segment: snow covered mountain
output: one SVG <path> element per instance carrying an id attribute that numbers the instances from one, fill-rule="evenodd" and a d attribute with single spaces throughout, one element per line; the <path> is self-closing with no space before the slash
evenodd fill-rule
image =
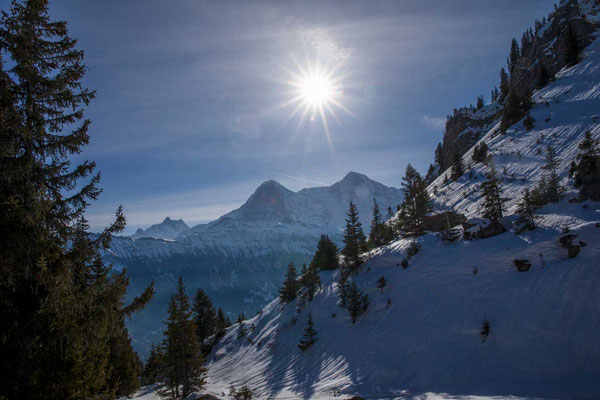
<path id="1" fill-rule="evenodd" d="M 166 217 L 162 223 L 153 225 L 145 230 L 139 228 L 131 237 L 135 239 L 145 237 L 160 239 L 175 239 L 182 234 L 189 231 L 190 229 L 182 219 L 176 220 Z"/>
<path id="2" fill-rule="evenodd" d="M 182 274 L 190 295 L 199 287 L 207 292 L 217 307 L 222 307 L 234 320 L 240 312 L 252 315 L 266 305 L 277 293 L 288 262 L 299 264 L 310 261 L 321 234 L 327 234 L 340 244 L 349 200 L 356 203 L 365 232 L 369 231 L 373 199 L 377 200 L 382 210 L 396 207 L 402 200 L 402 192 L 374 181 L 359 173 L 350 172 L 340 181 L 330 186 L 304 189 L 294 193 L 275 181 L 264 181 L 241 207 L 209 223 L 188 228 L 184 221 L 167 218 L 161 223 L 127 237 L 115 237 L 103 258 L 120 268 L 127 268 L 130 279 L 130 296 L 133 296 L 154 279 L 157 293 L 148 308 L 134 317 L 129 326 L 136 347 L 143 355 L 150 343 L 160 340 L 160 327 L 166 313 L 169 296 L 173 292 L 178 276 Z"/>
<path id="3" fill-rule="evenodd" d="M 440 234 L 429 233 L 417 239 L 399 239 L 370 253 L 359 272 L 351 278 L 369 298 L 368 310 L 353 324 L 346 309 L 339 306 L 338 272 L 321 272 L 322 287 L 310 303 L 300 300 L 283 306 L 276 298 L 256 316 L 230 328 L 208 356 L 208 392 L 219 395 L 231 385 L 248 385 L 261 398 L 329 399 L 339 390 L 345 398 L 356 394 L 366 398 L 439 398 L 426 392 L 444 393 L 443 397 L 466 395 L 545 397 L 550 398 L 600 398 L 600 202 L 576 202 L 578 192 L 569 176 L 569 166 L 586 131 L 600 139 L 600 40 L 596 31 L 579 64 L 561 69 L 553 82 L 532 94 L 535 104 L 529 115 L 535 120 L 532 130 L 526 129 L 522 120 L 501 133 L 499 120 L 486 122 L 490 128 L 479 140 L 487 144 L 490 160 L 499 172 L 508 215 L 501 222 L 509 231 L 485 239 L 446 241 Z M 472 148 L 461 157 L 468 171 L 456 181 L 447 180 L 448 170 L 428 187 L 438 210 L 453 210 L 470 218 L 482 216 L 481 182 L 488 166 L 472 161 Z M 515 207 L 525 188 L 533 188 L 545 172 L 544 151 L 550 144 L 560 159 L 558 175 L 567 192 L 560 203 L 546 205 L 537 211 L 536 229 L 518 234 L 513 227 Z M 318 333 L 318 341 L 305 352 L 297 348 L 310 313 Z M 580 0 L 577 6 L 586 20 L 600 26 L 600 1 Z M 571 259 L 564 243 L 573 239 L 581 252 Z M 576 3 L 562 0 L 557 16 Z M 376 283 L 383 276 L 388 282 L 381 292 Z M 485 321 L 489 322 L 489 337 L 481 337 Z M 420 250 L 411 257 L 408 252 L 416 243 Z M 528 266 L 521 271 L 516 264 Z M 555 26 L 551 19 L 546 26 Z"/>

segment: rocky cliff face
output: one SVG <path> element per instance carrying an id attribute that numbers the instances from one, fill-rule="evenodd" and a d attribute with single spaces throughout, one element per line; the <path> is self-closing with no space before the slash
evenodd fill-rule
<path id="1" fill-rule="evenodd" d="M 499 104 L 495 103 L 479 109 L 467 107 L 455 110 L 453 115 L 448 117 L 442 144 L 442 162 L 441 169 L 442 171 L 448 168 L 452 165 L 456 152 L 460 157 L 477 142 L 498 120 L 502 109 Z"/>
<path id="2" fill-rule="evenodd" d="M 539 88 L 540 75 L 544 68 L 550 80 L 567 64 L 568 30 L 571 30 L 577 41 L 579 48 L 583 49 L 594 40 L 600 25 L 600 17 L 596 8 L 600 5 L 600 0 L 563 0 L 547 18 L 536 21 L 535 28 L 525 33 L 520 45 L 520 55 L 510 69 L 509 90 L 514 91 L 520 96 Z M 456 153 L 461 156 L 500 120 L 502 109 L 502 101 L 478 109 L 471 107 L 466 107 L 455 110 L 447 119 L 445 133 L 441 144 L 440 171 L 444 171 L 452 165 Z"/>

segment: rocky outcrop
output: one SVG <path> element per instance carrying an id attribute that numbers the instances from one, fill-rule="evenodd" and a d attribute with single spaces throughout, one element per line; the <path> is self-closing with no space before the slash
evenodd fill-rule
<path id="1" fill-rule="evenodd" d="M 552 76 L 561 70 L 567 63 L 567 30 L 571 29 L 578 41 L 581 49 L 587 46 L 592 40 L 592 34 L 599 28 L 600 24 L 595 16 L 586 15 L 588 4 L 598 0 L 563 0 L 557 8 L 550 14 L 547 22 L 537 27 L 533 40 L 522 53 L 512 69 L 510 86 L 511 90 L 515 90 L 520 97 L 536 86 L 542 67 Z"/>
<path id="2" fill-rule="evenodd" d="M 531 262 L 525 259 L 516 259 L 512 261 L 520 272 L 525 272 L 529 270 L 532 264 L 531 263 Z"/>
<path id="3" fill-rule="evenodd" d="M 578 235 L 569 234 L 560 238 L 559 241 L 563 248 L 567 249 L 569 258 L 573 258 L 577 256 L 581 250 L 582 243 L 575 244 L 574 242 Z"/>
<path id="4" fill-rule="evenodd" d="M 445 211 L 430 215 L 426 216 L 424 222 L 424 230 L 432 232 L 438 232 L 445 231 L 467 222 L 467 218 L 462 214 L 452 211 Z"/>
<path id="5" fill-rule="evenodd" d="M 497 104 L 492 104 L 479 109 L 468 107 L 454 110 L 453 115 L 449 116 L 446 121 L 446 126 L 441 148 L 442 171 L 451 166 L 457 153 L 461 156 L 475 144 L 486 132 L 490 130 L 500 117 L 501 107 Z"/>
<path id="6" fill-rule="evenodd" d="M 484 239 L 492 237 L 503 233 L 507 231 L 507 230 L 501 222 L 496 220 L 483 219 L 479 218 L 472 218 L 462 225 L 464 229 L 463 237 L 465 240 L 480 239 Z"/>
<path id="7" fill-rule="evenodd" d="M 521 40 L 521 54 L 515 61 L 510 72 L 509 90 L 514 91 L 520 97 L 537 88 L 543 69 L 547 75 L 549 80 L 567 64 L 567 31 L 571 29 L 581 49 L 587 46 L 594 38 L 594 34 L 600 26 L 600 16 L 595 14 L 597 9 L 598 0 L 563 0 L 557 8 L 545 19 L 536 22 L 536 29 L 528 31 L 526 43 Z M 456 156 L 462 156 L 486 133 L 492 128 L 494 123 L 499 120 L 502 112 L 502 104 L 494 103 L 480 108 L 466 107 L 454 110 L 453 114 L 447 118 L 445 131 L 442 142 L 436 152 L 441 153 L 435 156 L 442 172 L 452 165 Z"/>

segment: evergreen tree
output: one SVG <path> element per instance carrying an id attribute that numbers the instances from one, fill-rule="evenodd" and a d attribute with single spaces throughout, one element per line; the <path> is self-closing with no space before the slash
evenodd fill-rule
<path id="1" fill-rule="evenodd" d="M 551 79 L 551 75 L 547 68 L 542 64 L 540 67 L 536 84 L 536 88 L 540 89 L 546 86 L 547 86 Z"/>
<path id="2" fill-rule="evenodd" d="M 310 302 L 314 296 L 314 295 L 321 285 L 321 281 L 318 272 L 317 268 L 315 266 L 311 265 L 301 277 L 300 281 L 303 288 L 305 288 Z"/>
<path id="3" fill-rule="evenodd" d="M 433 208 L 432 202 L 426 189 L 426 183 L 422 178 L 416 169 L 413 168 L 412 165 L 408 164 L 402 183 L 402 191 L 404 195 L 404 199 L 401 208 L 401 218 L 404 224 L 403 230 L 410 235 L 421 235 L 423 232 L 423 225 L 425 217 Z"/>
<path id="4" fill-rule="evenodd" d="M 521 55 L 521 51 L 519 47 L 519 45 L 516 39 L 513 39 L 511 43 L 511 47 L 509 59 L 509 70 L 512 78 L 513 75 L 514 77 L 515 68 L 518 62 L 518 60 Z"/>
<path id="5" fill-rule="evenodd" d="M 200 350 L 189 302 L 181 276 L 180 275 L 176 294 L 172 296 L 168 311 L 167 328 L 164 333 L 165 337 L 163 347 L 165 352 L 164 365 L 164 381 L 159 392 L 163 395 L 172 396 L 175 391 L 175 397 L 179 397 L 179 389 L 181 385 L 181 396 L 186 397 L 194 391 L 202 389 L 206 382 L 205 377 L 206 370 L 203 366 L 203 360 Z"/>
<path id="6" fill-rule="evenodd" d="M 282 288 L 279 290 L 281 303 L 285 304 L 294 300 L 300 288 L 300 285 L 297 279 L 298 275 L 293 263 L 288 264 L 288 270 L 285 277 Z"/>
<path id="7" fill-rule="evenodd" d="M 317 336 L 317 332 L 314 328 L 314 324 L 310 313 L 309 312 L 307 326 L 304 330 L 303 336 L 298 347 L 302 350 L 306 350 L 311 346 L 318 340 Z"/>
<path id="8" fill-rule="evenodd" d="M 518 217 L 517 223 L 524 229 L 532 230 L 535 229 L 535 214 L 536 208 L 533 197 L 528 189 L 526 188 L 523 193 L 522 199 L 517 203 L 516 213 Z"/>
<path id="9" fill-rule="evenodd" d="M 108 248 L 112 234 L 124 229 L 125 220 L 120 207 L 115 222 L 97 237 L 91 237 L 84 215 L 87 208 L 100 194 L 94 162 L 86 161 L 72 168 L 69 158 L 78 154 L 89 140 L 88 129 L 90 122 L 84 115 L 85 108 L 94 97 L 94 92 L 83 87 L 82 81 L 85 71 L 82 51 L 76 48 L 76 40 L 69 37 L 66 22 L 49 20 L 47 0 L 32 0 L 25 2 L 14 1 L 0 21 L 0 243 L 0 303 L 3 307 L 0 331 L 0 398 L 71 399 L 98 397 L 114 397 L 116 393 L 131 394 L 138 361 L 131 347 L 123 319 L 126 308 L 123 301 L 128 283 L 125 271 L 117 273 L 101 261 L 100 250 Z M 5 70 L 3 56 L 8 57 L 10 68 Z"/>
<path id="10" fill-rule="evenodd" d="M 386 285 L 386 280 L 384 276 L 382 276 L 377 282 L 377 286 L 380 290 L 382 294 L 383 292 L 383 290 Z"/>
<path id="11" fill-rule="evenodd" d="M 444 170 L 444 157 L 441 143 L 438 143 L 438 144 L 435 151 L 435 163 L 439 166 L 439 170 L 442 171 Z"/>
<path id="12" fill-rule="evenodd" d="M 196 293 L 193 302 L 192 308 L 193 318 L 196 329 L 196 333 L 199 343 L 202 344 L 204 340 L 215 333 L 217 314 L 210 298 L 203 290 L 199 288 Z"/>
<path id="13" fill-rule="evenodd" d="M 578 38 L 575 32 L 570 23 L 566 27 L 564 39 L 566 48 L 565 53 L 565 61 L 568 66 L 572 66 L 578 63 L 580 60 L 581 49 Z"/>
<path id="14" fill-rule="evenodd" d="M 595 164 L 594 160 L 600 155 L 600 140 L 593 137 L 591 131 L 587 130 L 584 135 L 584 139 L 578 144 L 578 148 L 580 151 L 577 156 L 578 160 L 585 165 L 591 166 Z"/>
<path id="15" fill-rule="evenodd" d="M 486 174 L 486 180 L 481 185 L 484 198 L 483 209 L 484 207 L 484 217 L 488 218 L 492 220 L 497 220 L 503 217 L 503 213 L 505 208 L 504 202 L 505 204 L 506 199 L 502 197 L 502 191 L 499 180 L 497 177 L 496 171 L 493 163 Z"/>
<path id="16" fill-rule="evenodd" d="M 437 170 L 434 164 L 430 164 L 427 171 L 425 178 L 425 180 L 428 185 L 430 184 L 437 178 L 438 174 L 437 175 Z"/>
<path id="17" fill-rule="evenodd" d="M 485 104 L 485 100 L 484 100 L 483 96 L 479 96 L 477 99 L 477 101 L 476 108 L 479 109 L 483 108 Z"/>
<path id="18" fill-rule="evenodd" d="M 164 355 L 160 346 L 156 346 L 152 344 L 149 356 L 144 367 L 141 377 L 141 381 L 142 385 L 149 385 L 160 382 L 162 378 L 163 365 L 163 361 Z"/>
<path id="19" fill-rule="evenodd" d="M 510 89 L 510 79 L 507 73 L 503 67 L 500 72 L 500 94 L 499 101 L 502 103 L 508 96 Z"/>
<path id="20" fill-rule="evenodd" d="M 238 317 L 236 321 L 236 324 L 240 324 L 244 322 L 242 321 L 245 321 L 246 317 L 245 319 L 245 315 L 242 311 L 242 313 L 238 314 Z"/>
<path id="21" fill-rule="evenodd" d="M 357 209 L 354 203 L 350 201 L 349 206 L 349 210 L 347 214 L 346 227 L 343 240 L 345 245 L 341 252 L 344 257 L 344 275 L 347 275 L 352 272 L 357 270 L 362 263 L 361 254 L 366 248 L 366 243 L 365 236 L 362 229 L 362 224 L 360 223 Z"/>
<path id="22" fill-rule="evenodd" d="M 225 333 L 226 332 L 226 328 L 230 326 L 231 325 L 229 320 L 221 308 L 219 308 L 217 312 L 216 325 L 215 329 L 216 333 L 216 337 L 218 338 L 222 337 Z"/>
<path id="23" fill-rule="evenodd" d="M 559 166 L 560 160 L 556 155 L 556 153 L 552 146 L 548 145 L 546 149 L 546 164 L 542 168 L 548 171 L 547 178 L 547 185 L 545 189 L 545 194 L 546 202 L 555 203 L 559 201 L 560 197 L 563 192 L 563 188 L 561 187 L 559 182 L 560 180 L 557 171 Z"/>
<path id="24" fill-rule="evenodd" d="M 517 94 L 515 90 L 511 90 L 508 94 L 507 100 L 505 105 L 502 111 L 502 115 L 501 128 L 505 130 L 512 125 L 520 120 L 524 114 L 522 110 L 522 100 Z"/>
<path id="25" fill-rule="evenodd" d="M 462 158 L 458 152 L 457 150 L 454 154 L 454 161 L 452 166 L 451 177 L 455 181 L 459 179 L 464 173 L 464 166 Z"/>
<path id="26" fill-rule="evenodd" d="M 486 143 L 487 142 L 482 142 L 479 144 L 475 145 L 473 149 L 472 158 L 473 162 L 478 163 L 483 162 L 485 161 L 487 157 L 488 147 Z"/>
<path id="27" fill-rule="evenodd" d="M 388 206 L 386 214 L 386 220 L 388 221 L 394 217 L 394 213 L 391 206 Z"/>
<path id="28" fill-rule="evenodd" d="M 345 296 L 346 296 L 346 306 L 350 313 L 352 323 L 355 323 L 357 318 L 362 314 L 364 310 L 364 306 L 363 293 L 356 284 L 353 282 L 347 285 Z"/>
<path id="29" fill-rule="evenodd" d="M 369 236 L 368 240 L 368 244 L 369 248 L 376 248 L 381 246 L 384 242 L 384 235 L 385 237 L 383 218 L 379 209 L 377 201 L 373 198 L 372 217 Z"/>
<path id="30" fill-rule="evenodd" d="M 338 254 L 338 249 L 334 242 L 326 235 L 321 235 L 320 239 L 318 243 L 316 252 L 310 264 L 316 268 L 322 270 L 334 270 L 338 269 L 339 265 Z"/>

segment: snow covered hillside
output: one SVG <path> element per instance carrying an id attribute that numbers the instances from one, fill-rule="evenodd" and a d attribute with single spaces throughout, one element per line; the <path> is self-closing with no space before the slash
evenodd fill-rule
<path id="1" fill-rule="evenodd" d="M 240 325 L 234 325 L 211 354 L 209 360 L 209 391 L 218 394 L 230 386 L 248 384 L 262 398 L 330 398 L 334 389 L 341 389 L 345 397 L 355 394 L 368 398 L 393 398 L 408 393 L 430 391 L 454 394 L 519 395 L 551 397 L 587 397 L 600 394 L 600 334 L 597 317 L 600 312 L 600 247 L 599 204 L 587 206 L 562 204 L 542 210 L 547 219 L 553 219 L 556 206 L 584 222 L 571 227 L 571 232 L 587 244 L 578 257 L 570 260 L 558 241 L 561 232 L 542 227 L 521 237 L 510 232 L 485 240 L 446 243 L 433 234 L 427 234 L 419 240 L 422 250 L 410 259 L 408 269 L 400 266 L 411 240 L 400 240 L 374 251 L 355 280 L 370 300 L 369 310 L 352 325 L 347 311 L 338 306 L 337 274 L 322 274 L 323 287 L 313 300 L 297 312 L 296 304 L 281 305 L 278 299 L 272 302 L 257 316 L 243 323 L 248 333 L 239 337 Z M 310 348 L 301 352 L 297 347 L 310 312 L 320 339 Z M 529 259 L 533 265 L 528 272 L 519 272 L 513 264 L 514 259 Z M 490 335 L 483 344 L 479 334 L 486 317 L 491 326 Z M 388 280 L 382 294 L 375 284 L 382 275 Z"/>
<path id="2" fill-rule="evenodd" d="M 572 188 L 568 183 L 569 165 L 578 152 L 577 147 L 586 131 L 591 131 L 594 136 L 600 136 L 600 39 L 596 39 L 585 51 L 585 59 L 575 66 L 563 70 L 557 74 L 556 81 L 534 93 L 535 106 L 530 113 L 535 121 L 533 129 L 528 132 L 522 121 L 508 129 L 506 134 L 501 134 L 499 121 L 478 143 L 484 142 L 489 146 L 488 154 L 492 154 L 492 161 L 503 181 L 504 196 L 508 198 L 508 210 L 512 211 L 526 186 L 530 188 L 546 173 L 542 168 L 545 163 L 545 150 L 548 145 L 552 146 L 561 160 L 558 172 L 563 185 Z M 444 184 L 445 177 L 450 175 L 450 171 L 446 171 L 430 185 L 429 190 L 439 209 L 452 209 L 470 217 L 481 216 L 482 197 L 479 187 L 488 168 L 482 163 L 474 163 L 472 159 L 473 148 L 463 156 L 463 162 L 467 167 L 467 173 L 457 180 Z M 577 197 L 573 190 L 567 197 Z"/>
<path id="3" fill-rule="evenodd" d="M 550 398 L 600 398 L 600 202 L 569 202 L 578 195 L 567 175 L 585 131 L 600 137 L 600 39 L 596 38 L 584 51 L 581 63 L 559 71 L 554 82 L 534 93 L 533 128 L 528 132 L 522 120 L 501 134 L 499 121 L 479 140 L 488 144 L 490 159 L 498 171 L 509 214 L 513 214 L 524 189 L 533 187 L 545 173 L 545 147 L 552 146 L 561 160 L 558 172 L 566 192 L 562 201 L 539 208 L 536 229 L 518 235 L 511 229 L 516 216 L 510 215 L 502 221 L 509 231 L 486 239 L 446 241 L 431 232 L 416 240 L 421 250 L 410 258 L 407 253 L 415 239 L 401 239 L 371 252 L 353 280 L 369 298 L 369 308 L 353 325 L 346 309 L 339 307 L 338 273 L 322 273 L 323 286 L 312 302 L 283 305 L 275 299 L 258 315 L 243 323 L 245 334 L 239 324 L 234 325 L 209 355 L 209 392 L 219 394 L 231 386 L 249 385 L 262 398 L 330 398 L 338 388 L 346 398 L 354 394 L 369 398 L 406 398 L 426 392 L 447 393 L 451 395 L 511 395 Z M 472 161 L 472 149 L 462 157 L 468 171 L 456 181 L 446 180 L 447 170 L 428 187 L 438 209 L 458 211 L 469 218 L 482 216 L 481 182 L 489 167 Z M 319 340 L 305 352 L 297 347 L 311 313 Z M 582 248 L 576 257 L 571 259 L 560 241 L 568 232 Z M 600 3 L 582 0 L 581 6 L 590 18 L 597 18 Z M 376 284 L 382 276 L 388 281 L 381 294 Z M 482 335 L 486 320 L 489 324 L 489 335 L 484 342 Z M 530 265 L 529 270 L 521 272 L 516 265 Z"/>
<path id="4" fill-rule="evenodd" d="M 155 280 L 156 292 L 155 298 L 145 310 L 134 316 L 129 325 L 135 347 L 143 356 L 151 344 L 161 340 L 161 321 L 165 318 L 169 297 L 174 289 L 178 275 L 182 274 L 190 294 L 201 287 L 209 294 L 216 307 L 222 307 L 234 320 L 241 311 L 252 316 L 276 295 L 287 264 L 292 261 L 298 265 L 310 261 L 321 234 L 328 234 L 340 244 L 349 200 L 353 200 L 357 205 L 365 231 L 368 233 L 373 199 L 377 199 L 382 211 L 391 206 L 394 210 L 402 200 L 402 191 L 376 182 L 359 173 L 350 172 L 340 181 L 330 186 L 304 189 L 294 193 L 273 180 L 261 184 L 244 205 L 212 222 L 195 226 L 190 229 L 183 221 L 168 218 L 144 231 L 140 230 L 130 237 L 114 237 L 109 250 L 104 255 L 105 260 L 120 268 L 126 267 L 131 281 L 129 292 L 130 297 L 136 296 L 150 281 Z"/>

